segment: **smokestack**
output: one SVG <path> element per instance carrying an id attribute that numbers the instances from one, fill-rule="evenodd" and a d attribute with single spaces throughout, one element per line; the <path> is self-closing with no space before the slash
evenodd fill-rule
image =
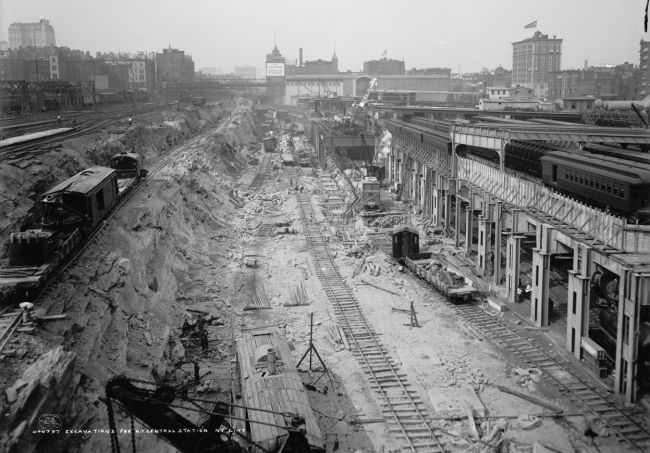
<path id="1" fill-rule="evenodd" d="M 303 49 L 301 48 L 299 48 L 299 66 L 302 67 L 303 65 Z"/>

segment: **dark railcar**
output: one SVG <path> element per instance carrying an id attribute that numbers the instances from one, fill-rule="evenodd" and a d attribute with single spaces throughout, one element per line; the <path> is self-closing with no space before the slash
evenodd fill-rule
<path id="1" fill-rule="evenodd" d="M 576 154 L 560 151 L 548 152 L 542 159 L 542 180 L 546 185 L 577 196 L 598 205 L 610 207 L 621 212 L 630 213 L 647 210 L 650 204 L 650 166 L 638 163 L 632 164 L 621 159 L 612 158 L 605 156 L 598 157 L 587 154 Z"/>
<path id="2" fill-rule="evenodd" d="M 137 154 L 124 152 L 113 156 L 110 160 L 110 166 L 116 171 L 118 179 L 133 178 L 141 178 L 146 176 L 147 172 L 143 167 L 142 158 Z"/>
<path id="3" fill-rule="evenodd" d="M 43 208 L 43 218 L 42 223 L 44 228 L 57 228 L 65 225 L 75 227 L 82 226 L 86 228 L 93 229 L 118 202 L 118 180 L 116 171 L 111 168 L 95 166 L 84 170 L 54 187 L 48 191 L 42 196 L 41 201 Z"/>

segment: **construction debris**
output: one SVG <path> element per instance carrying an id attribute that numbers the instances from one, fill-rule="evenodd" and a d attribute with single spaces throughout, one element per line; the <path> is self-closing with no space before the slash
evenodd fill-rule
<path id="1" fill-rule="evenodd" d="M 285 306 L 302 306 L 309 305 L 308 297 L 304 286 L 304 282 L 301 281 L 299 285 L 294 289 L 290 289 L 290 301 L 283 304 Z"/>

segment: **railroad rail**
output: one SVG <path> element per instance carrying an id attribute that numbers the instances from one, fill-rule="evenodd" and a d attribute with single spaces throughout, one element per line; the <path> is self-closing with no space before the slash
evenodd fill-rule
<path id="1" fill-rule="evenodd" d="M 315 269 L 322 286 L 333 305 L 337 317 L 355 356 L 371 383 L 371 387 L 381 399 L 382 412 L 389 425 L 388 432 L 403 440 L 402 450 L 421 453 L 428 452 L 442 453 L 446 451 L 440 438 L 428 421 L 430 417 L 424 404 L 414 390 L 410 390 L 407 378 L 379 340 L 377 334 L 367 320 L 359 304 L 351 290 L 346 286 L 331 256 L 318 224 L 311 222 L 311 203 L 308 194 L 297 193 L 296 197 L 308 247 L 311 251 Z"/>
<path id="2" fill-rule="evenodd" d="M 570 396 L 574 401 L 588 412 L 602 421 L 606 427 L 633 451 L 647 452 L 650 447 L 650 425 L 644 410 L 640 408 L 627 408 L 616 403 L 601 385 L 583 371 L 579 370 L 576 365 L 571 363 L 571 359 L 563 358 L 558 353 L 554 354 L 546 351 L 529 339 L 519 334 L 514 327 L 505 321 L 474 304 L 454 305 L 432 287 L 411 273 L 407 273 L 408 277 L 431 295 L 438 301 L 452 306 L 461 317 L 495 342 L 500 342 L 506 350 L 513 353 L 525 363 L 542 371 L 542 378 L 559 390 Z"/>
<path id="3" fill-rule="evenodd" d="M 268 174 L 271 167 L 271 153 L 263 153 L 262 158 L 259 163 L 256 175 L 254 177 L 248 188 L 249 191 L 257 192 L 260 188 L 264 182 Z"/>
<path id="4" fill-rule="evenodd" d="M 123 108 L 94 113 L 92 118 L 88 118 L 88 112 L 82 112 L 73 116 L 75 120 L 82 116 L 85 120 L 80 122 L 70 131 L 65 133 L 33 140 L 27 142 L 4 146 L 0 150 L 0 159 L 5 160 L 14 159 L 18 159 L 30 156 L 34 156 L 49 151 L 49 146 L 63 142 L 63 141 L 82 136 L 113 123 L 116 119 L 130 114 L 135 116 L 150 113 L 159 109 L 160 104 L 149 104 L 145 107 L 141 106 L 136 110 Z M 30 128 L 30 125 L 47 125 L 52 123 L 46 120 L 29 123 L 23 123 L 14 127 Z M 66 117 L 64 126 L 66 126 L 71 117 Z M 49 126 L 41 128 L 41 130 L 49 129 Z M 37 132 L 32 127 L 29 132 Z"/>

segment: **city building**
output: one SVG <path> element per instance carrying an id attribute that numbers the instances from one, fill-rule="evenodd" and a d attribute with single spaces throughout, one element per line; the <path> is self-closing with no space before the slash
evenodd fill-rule
<path id="1" fill-rule="evenodd" d="M 112 59 L 110 60 L 105 60 L 102 62 L 109 66 L 118 66 L 126 68 L 127 81 L 128 85 L 126 88 L 133 90 L 146 90 L 152 93 L 155 89 L 155 64 L 153 60 L 145 59 Z"/>
<path id="2" fill-rule="evenodd" d="M 320 59 L 308 61 L 303 61 L 303 49 L 300 47 L 298 61 L 291 65 L 287 60 L 285 67 L 285 75 L 333 75 L 339 73 L 338 64 L 338 58 L 335 51 L 330 60 Z"/>
<path id="3" fill-rule="evenodd" d="M 363 72 L 372 75 L 405 75 L 405 62 L 384 57 L 383 59 L 366 61 L 363 66 Z"/>
<path id="4" fill-rule="evenodd" d="M 618 97 L 617 84 L 615 78 L 615 72 L 614 68 L 601 68 L 594 67 L 590 68 L 558 71 L 550 71 L 549 75 L 547 97 L 550 99 L 560 99 L 565 98 L 591 96 L 603 99 L 613 99 Z"/>
<path id="5" fill-rule="evenodd" d="M 533 88 L 521 87 L 513 87 L 515 88 L 500 86 L 494 87 L 487 87 L 486 91 L 489 99 L 501 99 L 508 98 L 525 99 L 529 99 L 534 98 L 535 94 Z"/>
<path id="6" fill-rule="evenodd" d="M 442 75 L 451 78 L 451 68 L 412 68 L 406 72 L 406 75 Z"/>
<path id="7" fill-rule="evenodd" d="M 554 71 L 560 71 L 561 67 L 561 53 L 562 39 L 556 38 L 555 34 L 552 39 L 537 30 L 532 37 L 517 42 L 513 42 L 513 58 L 512 85 L 518 85 L 535 89 L 536 96 L 541 97 L 547 97 L 549 78 L 549 72 Z"/>
<path id="8" fill-rule="evenodd" d="M 640 70 L 638 88 L 638 93 L 639 97 L 644 97 L 650 94 L 650 41 L 640 40 L 640 61 L 639 68 Z"/>
<path id="9" fill-rule="evenodd" d="M 256 79 L 257 77 L 257 68 L 249 65 L 246 65 L 242 66 L 238 66 L 234 68 L 234 74 L 239 75 L 246 79 Z"/>
<path id="10" fill-rule="evenodd" d="M 363 73 L 346 72 L 332 75 L 286 75 L 284 103 L 288 105 L 296 105 L 301 100 L 312 97 L 323 98 L 331 98 L 340 96 L 353 98 L 363 96 L 373 78 L 377 78 L 376 92 L 381 94 L 385 99 L 399 98 L 416 92 L 430 100 L 443 102 L 447 99 L 450 86 L 450 78 L 443 73 L 423 75 L 371 75 Z"/>
<path id="11" fill-rule="evenodd" d="M 281 103 L 285 102 L 285 65 L 286 61 L 275 44 L 272 52 L 266 55 L 266 78 L 267 84 L 266 95 L 271 103 Z"/>
<path id="12" fill-rule="evenodd" d="M 637 99 L 637 93 L 639 82 L 640 69 L 631 63 L 625 61 L 625 63 L 614 66 L 614 79 L 615 91 L 617 92 L 619 100 L 633 100 Z"/>
<path id="13" fill-rule="evenodd" d="M 296 105 L 302 100 L 312 98 L 331 98 L 343 96 L 344 92 L 344 76 L 336 74 L 332 75 L 316 75 L 299 74 L 295 75 L 287 75 L 285 78 L 285 88 L 284 105 Z"/>
<path id="14" fill-rule="evenodd" d="M 36 23 L 14 23 L 9 26 L 9 48 L 32 47 L 51 47 L 56 45 L 54 28 L 48 20 L 42 19 Z"/>
<path id="15" fill-rule="evenodd" d="M 194 80 L 194 63 L 191 56 L 187 55 L 183 51 L 169 47 L 161 53 L 156 53 L 156 79 L 159 84 L 172 83 L 189 82 Z"/>

